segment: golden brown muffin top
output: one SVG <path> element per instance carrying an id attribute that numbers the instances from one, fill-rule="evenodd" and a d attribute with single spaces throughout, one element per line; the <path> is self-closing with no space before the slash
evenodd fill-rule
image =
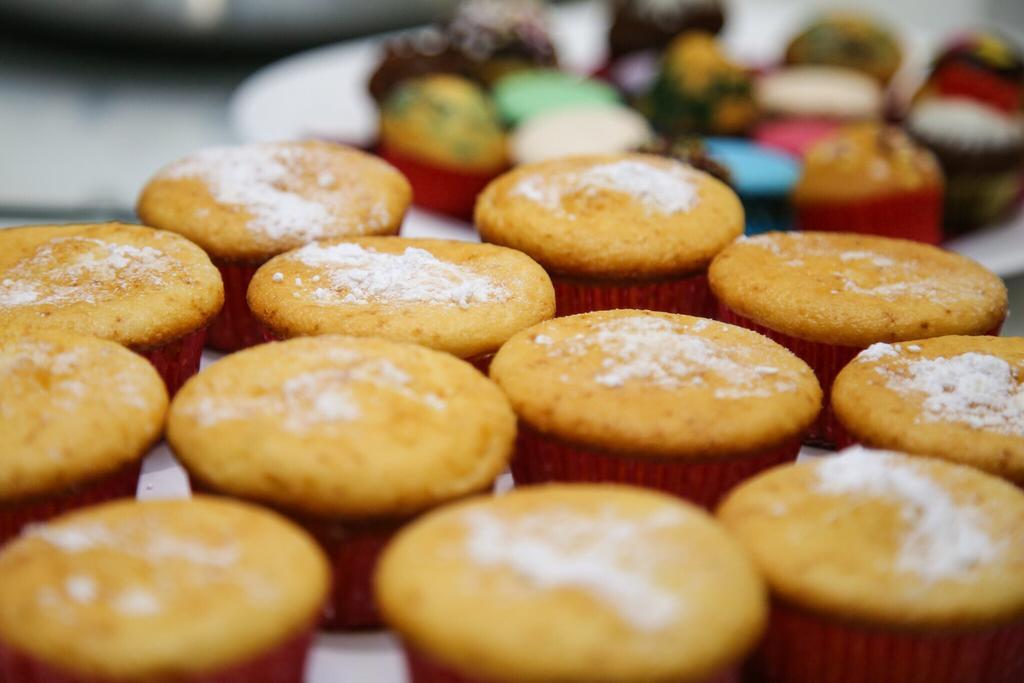
<path id="1" fill-rule="evenodd" d="M 709 270 L 709 283 L 720 302 L 738 314 L 772 330 L 798 338 L 828 344 L 862 347 L 881 341 L 901 341 L 953 334 L 987 334 L 998 328 L 1007 314 L 1007 291 L 1000 278 L 970 259 L 932 246 L 904 240 L 839 233 L 793 232 L 765 234 L 739 240 L 719 254 Z"/>
<path id="2" fill-rule="evenodd" d="M 270 511 L 223 499 L 201 497 L 191 500 L 139 502 L 119 501 L 79 511 L 32 528 L 0 551 L 0 638 L 7 645 L 79 678 L 122 682 L 188 680 L 244 663 L 281 645 L 314 625 L 328 590 L 328 565 L 317 545 L 305 532 Z"/>
<path id="3" fill-rule="evenodd" d="M 895 344 L 876 343 L 864 351 L 838 375 L 832 391 L 832 404 L 839 419 L 858 441 L 878 446 L 970 465 L 1018 483 L 1024 483 L 1024 339 L 981 336 L 952 336 Z"/>
<path id="4" fill-rule="evenodd" d="M 493 181 L 479 197 L 474 218 L 484 240 L 524 251 L 553 273 L 584 278 L 622 278 L 651 279 L 676 276 L 702 271 L 716 254 L 744 231 L 744 213 L 738 198 L 726 185 L 706 174 L 674 160 L 639 153 L 566 158 L 522 166 Z"/>
<path id="5" fill-rule="evenodd" d="M 975 628 L 1002 624 L 1024 615 L 1024 544 L 1019 540 L 1024 523 L 1024 494 L 1011 484 L 971 468 L 884 451 L 871 451 L 856 447 L 835 456 L 775 468 L 738 486 L 719 508 L 718 517 L 751 554 L 776 597 L 797 606 L 833 617 L 863 621 L 873 626 L 927 629 Z"/>
<path id="6" fill-rule="evenodd" d="M 492 353 L 514 333 L 555 315 L 555 297 L 550 278 L 536 262 L 520 252 L 496 246 L 444 240 L 373 237 L 316 242 L 272 259 L 257 271 L 249 287 L 248 302 L 256 317 L 280 337 L 332 334 L 381 337 L 415 343 L 468 359 Z"/>
<path id="7" fill-rule="evenodd" d="M 800 435 L 820 411 L 821 390 L 810 367 L 787 350 L 762 335 L 737 327 L 695 317 L 633 310 L 616 310 L 553 319 L 515 335 L 495 356 L 490 374 L 506 393 L 520 419 L 536 430 L 576 444 L 621 454 L 696 459 L 737 456 L 779 445 Z"/>
<path id="8" fill-rule="evenodd" d="M 190 379 L 173 400 L 167 424 L 167 438 L 178 458 L 199 483 L 218 492 L 267 504 L 298 514 L 333 520 L 404 517 L 460 497 L 486 490 L 509 463 L 515 435 L 515 417 L 500 390 L 470 365 L 447 354 L 412 345 L 376 339 L 326 335 L 261 345 L 229 356 Z"/>
<path id="9" fill-rule="evenodd" d="M 750 650 L 763 629 L 766 613 L 762 582 L 736 544 L 703 511 L 667 495 L 629 487 L 601 485 L 548 485 L 517 490 L 500 498 L 479 498 L 435 511 L 404 529 L 385 552 L 376 577 L 377 599 L 388 624 L 419 650 L 468 677 L 522 683 L 633 683 L 637 681 L 699 683 L 735 664 Z"/>
<path id="10" fill-rule="evenodd" d="M 203 149 L 175 162 L 158 172 L 143 189 L 136 210 L 145 224 L 181 233 L 196 243 L 217 260 L 260 263 L 277 254 L 318 239 L 356 235 L 397 234 L 411 199 L 411 188 L 403 176 L 386 162 L 353 148 L 326 142 L 299 142 L 265 143 Z"/>
<path id="11" fill-rule="evenodd" d="M 30 226 L 0 231 L 0 329 L 61 329 L 104 338 L 138 349 L 159 346 L 205 326 L 219 311 L 223 303 L 223 285 L 218 271 L 199 247 L 177 234 L 135 225 L 111 223 L 58 226 Z"/>

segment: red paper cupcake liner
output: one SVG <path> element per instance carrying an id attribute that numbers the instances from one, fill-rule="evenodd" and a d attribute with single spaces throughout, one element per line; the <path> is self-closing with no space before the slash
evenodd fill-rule
<path id="1" fill-rule="evenodd" d="M 348 630 L 380 627 L 382 622 L 374 599 L 372 581 L 378 558 L 386 545 L 401 526 L 399 522 L 372 524 L 353 524 L 300 520 L 301 524 L 316 538 L 326 553 L 332 565 L 333 574 L 331 595 L 324 612 L 323 628 L 335 630 Z"/>
<path id="2" fill-rule="evenodd" d="M 307 628 L 299 634 L 273 649 L 246 662 L 213 672 L 175 678 L 175 683 L 300 683 L 304 678 L 308 654 L 315 633 L 313 628 Z M 0 642 L 0 683 L 117 683 L 111 679 L 79 675 L 55 668 L 46 663 L 11 648 Z"/>
<path id="3" fill-rule="evenodd" d="M 712 317 L 715 311 L 715 300 L 708 283 L 706 272 L 675 279 L 649 282 L 611 281 L 606 282 L 577 280 L 558 276 L 552 276 L 556 297 L 556 316 L 564 316 L 595 311 L 619 309 L 640 309 L 676 313 L 702 317 Z"/>
<path id="4" fill-rule="evenodd" d="M 414 204 L 428 210 L 466 220 L 472 220 L 476 199 L 483 190 L 501 171 L 486 173 L 462 171 L 413 159 L 382 144 L 378 154 L 404 174 L 412 187 Z"/>
<path id="5" fill-rule="evenodd" d="M 942 221 L 943 197 L 938 188 L 862 201 L 801 203 L 796 206 L 796 222 L 798 229 L 808 231 L 830 231 L 855 233 L 900 238 L 936 245 L 942 241 Z"/>
<path id="6" fill-rule="evenodd" d="M 1019 683 L 1024 680 L 1024 621 L 993 629 L 955 633 L 923 634 L 870 628 L 815 615 L 776 601 L 773 605 L 767 634 L 748 667 L 750 683 Z"/>
<path id="7" fill-rule="evenodd" d="M 483 354 L 465 360 L 478 369 L 484 376 L 489 375 L 489 369 L 496 353 L 489 353 Z"/>
<path id="8" fill-rule="evenodd" d="M 208 328 L 204 327 L 166 344 L 145 350 L 135 351 L 144 357 L 154 366 L 166 385 L 169 394 L 172 398 L 185 382 L 199 371 L 202 351 L 207 338 Z"/>
<path id="9" fill-rule="evenodd" d="M 495 682 L 473 677 L 468 677 L 460 674 L 445 666 L 436 663 L 405 643 L 403 645 L 410 683 L 495 683 Z M 740 683 L 740 669 L 732 668 L 699 683 Z"/>
<path id="10" fill-rule="evenodd" d="M 737 484 L 773 466 L 796 460 L 802 441 L 798 438 L 760 452 L 716 460 L 688 461 L 613 455 L 575 446 L 544 435 L 520 422 L 515 456 L 510 465 L 516 486 L 556 482 L 605 482 L 631 484 L 667 492 L 712 510 L 723 496 Z"/>
<path id="11" fill-rule="evenodd" d="M 114 499 L 135 496 L 141 467 L 141 460 L 123 467 L 114 473 L 92 482 L 69 488 L 62 493 L 14 503 L 0 503 L 0 545 L 16 537 L 27 524 L 42 523 L 66 512 Z"/>
<path id="12" fill-rule="evenodd" d="M 206 341 L 209 346 L 220 351 L 229 352 L 240 350 L 264 342 L 264 327 L 254 316 L 249 308 L 246 298 L 249 283 L 260 265 L 230 263 L 214 260 L 214 264 L 220 272 L 223 281 L 225 298 L 221 311 L 211 322 Z"/>

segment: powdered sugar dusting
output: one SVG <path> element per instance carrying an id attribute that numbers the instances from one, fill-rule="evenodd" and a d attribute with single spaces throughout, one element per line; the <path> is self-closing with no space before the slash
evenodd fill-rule
<path id="1" fill-rule="evenodd" d="M 986 531 L 986 519 L 981 510 L 957 503 L 946 489 L 927 475 L 914 459 L 895 453 L 852 447 L 833 457 L 825 458 L 816 464 L 818 491 L 829 495 L 852 495 L 889 500 L 899 505 L 906 529 L 896 566 L 900 571 L 914 574 L 928 581 L 963 579 L 973 570 L 998 558 L 1003 549 Z"/>
<path id="2" fill-rule="evenodd" d="M 657 631 L 674 624 L 687 609 L 678 595 L 658 585 L 657 574 L 667 563 L 681 560 L 653 536 L 660 530 L 680 526 L 686 519 L 677 511 L 665 508 L 644 518 L 628 518 L 609 506 L 596 515 L 584 515 L 567 508 L 548 508 L 509 518 L 484 510 L 471 510 L 464 518 L 468 531 L 464 547 L 472 560 L 483 567 L 508 568 L 538 590 L 579 589 L 614 609 L 622 619 L 638 630 Z"/>
<path id="3" fill-rule="evenodd" d="M 239 560 L 239 550 L 235 545 L 210 546 L 191 539 L 185 539 L 161 533 L 154 533 L 143 539 L 137 531 L 128 533 L 121 530 L 98 524 L 83 524 L 74 525 L 31 525 L 23 532 L 24 536 L 38 539 L 68 554 L 78 554 L 98 550 L 111 550 L 152 563 L 158 563 L 168 560 L 184 561 L 190 564 L 229 568 Z"/>
<path id="4" fill-rule="evenodd" d="M 699 320 L 692 324 L 673 321 L 658 317 L 637 315 L 598 321 L 588 331 L 550 345 L 549 355 L 556 356 L 580 357 L 596 349 L 603 357 L 602 368 L 592 380 L 603 387 L 615 388 L 637 383 L 668 389 L 686 386 L 703 386 L 712 378 L 725 386 L 716 387 L 715 397 L 719 399 L 737 399 L 755 397 L 770 397 L 783 392 L 796 391 L 798 378 L 794 371 L 764 364 L 756 351 L 738 344 L 724 344 L 698 333 L 720 323 Z"/>
<path id="5" fill-rule="evenodd" d="M 649 213 L 658 213 L 666 215 L 689 212 L 697 206 L 700 200 L 695 173 L 686 167 L 666 167 L 639 160 L 626 159 L 619 161 L 595 165 L 584 170 L 563 173 L 549 177 L 529 175 L 522 179 L 511 192 L 512 196 L 519 196 L 553 211 L 563 211 L 563 201 L 570 196 L 594 197 L 603 192 L 614 192 L 628 195 L 642 206 Z"/>
<path id="6" fill-rule="evenodd" d="M 826 238 L 812 234 L 788 234 L 770 233 L 747 238 L 741 238 L 741 242 L 769 251 L 784 266 L 805 271 L 808 267 L 808 259 L 819 259 L 831 267 L 832 294 L 857 294 L 887 301 L 894 301 L 907 297 L 935 302 L 946 305 L 971 301 L 986 302 L 990 293 L 972 276 L 950 271 L 938 273 L 913 258 L 900 259 L 875 251 L 863 249 L 842 251 Z"/>
<path id="7" fill-rule="evenodd" d="M 77 303 L 97 303 L 114 298 L 117 294 L 138 286 L 158 287 L 164 284 L 163 278 L 174 266 L 174 261 L 161 250 L 148 246 L 140 247 L 92 238 L 71 236 L 54 238 L 39 246 L 33 254 L 19 261 L 4 273 L 0 285 L 0 308 L 11 308 L 27 306 L 66 305 Z"/>
<path id="8" fill-rule="evenodd" d="M 322 367 L 304 372 L 298 372 L 282 382 L 272 382 L 258 391 L 242 392 L 229 390 L 215 391 L 183 407 L 183 412 L 205 427 L 236 420 L 279 420 L 282 428 L 295 434 L 304 434 L 316 428 L 348 424 L 362 417 L 363 411 L 356 393 L 360 385 L 372 386 L 419 403 L 436 412 L 447 410 L 447 402 L 436 394 L 416 392 L 411 386 L 411 377 L 389 360 L 369 357 L 351 350 L 332 349 L 322 357 Z"/>
<path id="9" fill-rule="evenodd" d="M 441 260 L 425 249 L 410 246 L 398 254 L 382 252 L 353 243 L 342 243 L 333 245 L 309 244 L 296 252 L 290 257 L 312 267 L 324 269 L 327 283 L 311 290 L 314 301 L 326 304 L 368 305 L 373 304 L 429 304 L 467 308 L 475 305 L 505 302 L 511 297 L 508 290 L 485 274 L 468 267 Z"/>
<path id="10" fill-rule="evenodd" d="M 217 147 L 200 151 L 166 168 L 158 177 L 168 179 L 198 179 L 205 183 L 213 197 L 221 204 L 247 212 L 251 217 L 247 225 L 251 232 L 285 243 L 300 244 L 330 235 L 371 233 L 379 231 L 390 223 L 391 217 L 385 204 L 360 182 L 360 177 L 340 178 L 331 170 L 337 162 L 333 155 L 324 150 L 294 145 L 257 144 L 235 147 Z M 351 208 L 359 203 L 369 207 L 368 218 L 357 215 Z"/>
<path id="11" fill-rule="evenodd" d="M 1021 369 L 994 355 L 975 352 L 968 352 L 949 357 L 924 358 L 899 354 L 899 347 L 889 347 L 892 351 L 886 354 L 887 362 L 874 369 L 885 378 L 887 388 L 904 395 L 913 395 L 921 398 L 921 410 L 916 422 L 941 422 L 963 424 L 975 429 L 1024 438 L 1024 374 Z"/>

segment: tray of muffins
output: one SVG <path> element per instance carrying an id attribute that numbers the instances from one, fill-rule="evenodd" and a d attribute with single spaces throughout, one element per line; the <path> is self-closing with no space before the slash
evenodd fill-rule
<path id="1" fill-rule="evenodd" d="M 26 226 L 0 231 L 0 683 L 1020 683 L 1024 667 L 1024 339 L 998 336 L 1008 313 L 1007 289 L 992 268 L 944 247 L 950 216 L 978 218 L 997 196 L 995 178 L 969 172 L 977 194 L 955 192 L 955 174 L 920 131 L 945 123 L 975 134 L 967 109 L 1016 120 L 990 98 L 999 88 L 957 95 L 953 113 L 926 111 L 919 132 L 872 120 L 847 123 L 795 115 L 763 122 L 742 83 L 751 76 L 730 61 L 712 37 L 724 19 L 716 3 L 621 3 L 616 46 L 600 80 L 568 83 L 546 47 L 536 4 L 470 2 L 428 53 L 479 72 L 395 78 L 381 107 L 395 141 L 372 152 L 321 138 L 198 150 L 154 173 L 139 195 L 137 224 Z M 849 39 L 841 78 L 885 80 L 894 59 L 888 32 L 845 18 L 812 25 L 789 46 L 795 70 Z M 644 140 L 634 149 L 581 149 L 573 132 L 602 130 L 597 143 L 619 140 L 626 119 L 646 126 L 763 125 L 791 141 L 830 127 L 801 157 L 733 128 Z M 555 154 L 481 170 L 474 160 L 508 153 L 506 109 L 565 134 L 531 133 Z M 621 77 L 660 49 L 654 64 L 708 67 L 701 79 L 666 68 L 636 100 Z M 745 195 L 743 182 L 776 186 L 786 168 L 794 186 L 775 204 Z M 933 106 L 937 90 L 981 79 L 943 75 L 925 84 L 919 106 Z M 786 87 L 815 94 L 834 86 L 798 71 Z M 721 94 L 710 108 L 680 97 L 691 85 Z M 973 53 L 955 67 L 1006 78 Z M 473 162 L 446 169 L 436 150 Z M 542 112 L 565 92 L 575 105 Z M 980 54 L 1007 55 L 986 36 Z M 476 30 L 498 14 L 504 30 Z M 655 7 L 689 18 L 672 25 Z"/>

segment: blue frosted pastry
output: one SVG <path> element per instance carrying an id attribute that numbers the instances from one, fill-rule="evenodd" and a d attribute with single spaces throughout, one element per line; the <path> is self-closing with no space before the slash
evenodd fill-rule
<path id="1" fill-rule="evenodd" d="M 800 176 L 801 164 L 790 156 L 749 141 L 737 138 L 714 137 L 705 139 L 705 145 L 708 155 L 728 169 L 732 186 L 741 198 L 746 214 L 746 233 L 751 234 L 790 229 L 792 222 L 792 213 L 790 193 Z"/>

